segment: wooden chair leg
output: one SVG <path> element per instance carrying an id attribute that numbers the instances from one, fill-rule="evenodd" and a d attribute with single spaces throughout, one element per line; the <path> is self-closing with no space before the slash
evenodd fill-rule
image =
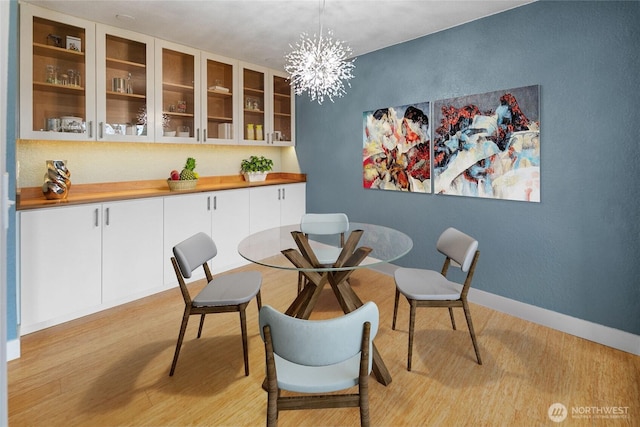
<path id="1" fill-rule="evenodd" d="M 276 371 L 270 329 L 267 324 L 263 329 L 264 336 L 266 367 L 266 377 L 262 387 L 268 392 L 267 413 L 267 427 L 277 427 L 278 411 L 278 401 L 280 394 L 277 384 Z"/>
<path id="2" fill-rule="evenodd" d="M 258 312 L 261 309 L 262 305 L 261 297 L 261 293 L 260 290 L 259 290 L 256 296 L 257 304 L 258 308 Z"/>
<path id="3" fill-rule="evenodd" d="M 471 337 L 473 345 L 477 359 L 478 364 L 482 366 L 482 363 L 480 355 L 472 322 L 470 312 L 467 301 L 463 299 L 463 307 L 468 327 Z"/>
<path id="4" fill-rule="evenodd" d="M 407 366 L 407 370 L 411 372 L 412 356 L 412 351 L 414 335 L 415 319 L 416 310 L 417 304 L 416 300 L 409 300 L 410 306 L 409 334 L 408 351 Z"/>
<path id="5" fill-rule="evenodd" d="M 246 315 L 245 311 L 247 303 L 239 308 L 241 326 L 242 336 L 243 351 L 245 370 L 245 376 L 249 376 L 249 371 L 248 348 L 248 341 L 246 319 Z"/>
<path id="6" fill-rule="evenodd" d="M 394 311 L 392 325 L 392 330 L 395 330 L 396 326 L 396 321 L 398 309 L 399 299 L 400 293 L 398 289 L 396 288 L 395 294 Z"/>
<path id="7" fill-rule="evenodd" d="M 201 333 L 202 331 L 205 318 L 205 313 L 201 314 L 201 315 L 198 332 L 197 336 L 198 340 L 201 336 Z"/>
<path id="8" fill-rule="evenodd" d="M 452 325 L 453 330 L 456 330 L 456 326 L 453 312 L 453 308 L 452 307 L 448 307 L 449 312 Z"/>
<path id="9" fill-rule="evenodd" d="M 184 336 L 187 326 L 190 315 L 190 311 L 188 307 L 186 307 L 184 312 L 179 334 L 172 364 L 170 371 L 170 376 L 173 376 L 179 355 L 182 343 L 183 343 Z"/>

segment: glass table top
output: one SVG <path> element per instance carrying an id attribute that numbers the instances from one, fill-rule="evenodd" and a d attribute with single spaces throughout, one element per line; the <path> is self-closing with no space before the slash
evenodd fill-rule
<path id="1" fill-rule="evenodd" d="M 254 263 L 274 268 L 304 271 L 337 271 L 368 267 L 397 260 L 409 252 L 413 246 L 412 239 L 407 235 L 397 230 L 383 226 L 371 224 L 350 222 L 349 230 L 345 235 L 345 243 L 353 230 L 363 230 L 363 234 L 356 248 L 364 246 L 372 249 L 367 258 L 357 266 L 347 267 L 298 268 L 289 261 L 281 252 L 282 250 L 298 248 L 291 234 L 292 231 L 300 231 L 299 224 L 277 227 L 252 234 L 241 241 L 238 246 L 238 252 L 244 258 Z M 327 247 L 339 247 L 339 235 L 322 236 L 310 235 L 309 242 L 312 248 L 320 250 Z"/>

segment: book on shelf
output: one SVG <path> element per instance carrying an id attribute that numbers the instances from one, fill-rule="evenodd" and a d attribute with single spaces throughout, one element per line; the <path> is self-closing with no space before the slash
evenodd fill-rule
<path id="1" fill-rule="evenodd" d="M 218 92 L 229 93 L 229 88 L 227 88 L 222 86 L 214 85 L 215 86 L 210 86 L 209 89 L 210 90 Z"/>

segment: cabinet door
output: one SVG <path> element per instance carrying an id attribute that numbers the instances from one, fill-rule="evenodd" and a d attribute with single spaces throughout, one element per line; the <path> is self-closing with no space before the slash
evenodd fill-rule
<path id="1" fill-rule="evenodd" d="M 280 226 L 280 201 L 282 188 L 277 186 L 264 186 L 249 189 L 250 195 L 250 233 L 252 234 L 264 230 Z"/>
<path id="2" fill-rule="evenodd" d="M 164 197 L 164 247 L 162 259 L 164 274 L 164 282 L 165 286 L 172 286 L 177 285 L 177 279 L 170 259 L 173 255 L 172 249 L 177 244 L 199 232 L 203 232 L 211 236 L 211 227 L 213 203 L 212 196 L 208 194 L 187 194 Z M 199 278 L 204 277 L 203 269 L 199 269 L 194 272 L 194 278 Z"/>
<path id="3" fill-rule="evenodd" d="M 95 32 L 95 24 L 90 22 L 26 4 L 21 2 L 20 33 L 20 57 L 21 61 L 20 94 L 20 137 L 27 139 L 82 140 L 95 139 Z"/>
<path id="4" fill-rule="evenodd" d="M 281 225 L 299 224 L 302 216 L 306 211 L 306 184 L 302 183 L 297 184 L 291 184 L 282 186 L 281 200 L 280 221 Z"/>
<path id="5" fill-rule="evenodd" d="M 103 245 L 102 298 L 103 304 L 124 303 L 148 295 L 162 288 L 163 272 L 162 262 L 163 248 L 163 202 L 161 197 L 148 199 L 103 204 Z"/>
<path id="6" fill-rule="evenodd" d="M 25 334 L 66 321 L 85 314 L 101 305 L 101 234 L 100 205 L 85 205 L 20 212 L 20 229 L 21 333 Z"/>
<path id="7" fill-rule="evenodd" d="M 249 235 L 250 213 L 250 197 L 249 190 L 244 189 L 234 190 L 218 191 L 210 194 L 213 199 L 213 217 L 212 228 L 213 232 L 212 236 L 219 252 L 213 262 L 213 266 L 214 272 L 220 272 L 246 264 L 248 262 L 238 254 L 237 246 L 242 239 Z"/>
<path id="8" fill-rule="evenodd" d="M 153 142 L 154 138 L 154 41 L 152 37 L 99 24 L 96 28 L 97 84 L 97 139 L 107 141 Z"/>
<path id="9" fill-rule="evenodd" d="M 227 145 L 238 143 L 236 138 L 238 122 L 236 118 L 238 114 L 238 98 L 237 94 L 238 84 L 238 61 L 202 52 L 201 57 L 202 68 L 201 72 L 203 92 L 202 113 L 203 143 Z"/>
<path id="10" fill-rule="evenodd" d="M 295 145 L 294 137 L 295 135 L 295 98 L 294 93 L 286 74 L 273 72 L 270 74 L 271 82 L 271 106 L 270 111 L 272 111 L 270 129 L 267 138 L 268 143 L 278 146 L 291 146 Z"/>
<path id="11" fill-rule="evenodd" d="M 268 69 L 266 68 L 241 63 L 240 78 L 240 86 L 242 93 L 242 97 L 240 109 L 240 119 L 239 140 L 241 144 L 250 145 L 267 145 L 266 135 L 268 135 L 270 123 L 267 119 L 270 113 L 268 109 L 270 105 L 269 99 L 267 93 L 269 87 L 268 82 Z"/>
<path id="12" fill-rule="evenodd" d="M 155 80 L 156 86 L 155 115 L 156 141 L 174 143 L 194 143 L 202 141 L 203 128 L 201 130 L 200 73 L 200 54 L 198 50 L 156 39 L 155 46 Z"/>

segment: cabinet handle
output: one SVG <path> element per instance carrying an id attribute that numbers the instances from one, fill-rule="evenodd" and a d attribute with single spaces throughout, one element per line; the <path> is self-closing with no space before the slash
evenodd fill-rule
<path id="1" fill-rule="evenodd" d="M 89 131 L 89 138 L 92 138 L 93 136 L 93 121 L 89 121 L 88 125 Z"/>
<path id="2" fill-rule="evenodd" d="M 208 196 L 207 199 L 207 211 L 210 211 L 211 209 L 211 196 Z"/>
<path id="3" fill-rule="evenodd" d="M 99 125 L 99 139 L 103 139 L 104 131 L 104 122 L 100 122 Z"/>
<path id="4" fill-rule="evenodd" d="M 100 209 L 96 208 L 94 214 L 95 212 L 95 227 L 99 227 L 99 210 Z"/>
<path id="5" fill-rule="evenodd" d="M 207 130 L 205 129 L 203 129 L 203 142 L 206 142 L 207 138 Z"/>
<path id="6" fill-rule="evenodd" d="M 285 197 L 285 188 L 283 188 L 282 191 L 282 198 L 284 201 Z"/>
<path id="7" fill-rule="evenodd" d="M 109 226 L 110 218 L 110 208 L 106 208 L 105 213 L 105 221 L 107 226 Z"/>
<path id="8" fill-rule="evenodd" d="M 214 196 L 214 208 L 212 209 L 217 210 L 217 196 Z"/>
<path id="9" fill-rule="evenodd" d="M 198 129 L 200 128 L 196 129 L 196 141 L 199 142 L 200 142 L 200 129 Z"/>
<path id="10" fill-rule="evenodd" d="M 279 187 L 278 192 L 278 200 L 281 200 L 281 190 Z"/>

